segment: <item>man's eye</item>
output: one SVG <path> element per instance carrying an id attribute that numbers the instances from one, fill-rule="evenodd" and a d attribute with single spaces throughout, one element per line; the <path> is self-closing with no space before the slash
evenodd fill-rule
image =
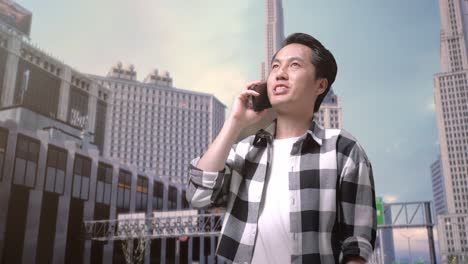
<path id="1" fill-rule="evenodd" d="M 294 67 L 298 67 L 301 65 L 299 63 L 295 62 L 294 62 L 290 65 Z"/>
<path id="2" fill-rule="evenodd" d="M 273 66 L 272 64 L 272 69 L 275 68 L 279 67 L 278 66 L 278 64 L 274 64 Z"/>

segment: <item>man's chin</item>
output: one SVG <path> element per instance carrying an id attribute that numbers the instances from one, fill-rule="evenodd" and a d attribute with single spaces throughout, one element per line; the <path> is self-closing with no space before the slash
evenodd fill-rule
<path id="1" fill-rule="evenodd" d="M 291 102 L 290 102 L 287 100 L 279 100 L 275 101 L 272 101 L 271 104 L 273 108 L 279 110 L 283 109 L 285 110 L 289 108 L 290 108 Z"/>

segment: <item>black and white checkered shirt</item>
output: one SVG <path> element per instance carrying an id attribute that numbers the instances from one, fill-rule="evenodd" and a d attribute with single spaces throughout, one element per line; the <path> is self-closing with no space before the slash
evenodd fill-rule
<path id="1" fill-rule="evenodd" d="M 325 129 L 313 121 L 308 131 L 293 144 L 289 160 L 284 160 L 284 166 L 289 166 L 290 241 L 292 248 L 291 263 L 340 263 L 346 256 L 360 256 L 367 260 L 373 252 L 376 236 L 376 208 L 374 182 L 371 165 L 362 147 L 352 135 L 341 129 Z M 194 208 L 226 207 L 226 212 L 216 254 L 233 263 L 251 263 L 256 239 L 258 219 L 265 181 L 271 167 L 272 142 L 275 136 L 276 120 L 267 127 L 237 143 L 231 150 L 223 170 L 216 172 L 202 171 L 196 167 L 200 156 L 191 161 L 189 172 L 190 178 L 186 198 Z"/>

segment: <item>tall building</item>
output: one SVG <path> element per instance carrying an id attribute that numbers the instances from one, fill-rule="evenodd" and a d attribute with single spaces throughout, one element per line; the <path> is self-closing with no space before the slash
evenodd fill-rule
<path id="1" fill-rule="evenodd" d="M 319 110 L 315 115 L 314 119 L 316 120 L 318 124 L 325 128 L 336 129 L 342 129 L 342 111 L 341 100 L 334 92 L 331 88 L 328 93 L 323 100 Z"/>
<path id="2" fill-rule="evenodd" d="M 0 23 L 0 121 L 15 120 L 20 127 L 34 131 L 40 130 L 48 132 L 50 137 L 65 140 L 72 140 L 86 148 L 96 148 L 102 153 L 105 147 L 104 137 L 108 126 L 108 113 L 110 109 L 110 91 L 76 70 L 51 56 L 31 43 L 16 31 Z"/>
<path id="3" fill-rule="evenodd" d="M 442 168 L 441 157 L 439 156 L 437 160 L 431 164 L 431 174 L 432 182 L 433 198 L 435 210 L 435 215 L 446 214 L 448 213 L 447 208 L 445 188 L 444 182 L 445 180 L 442 173 L 443 172 Z"/>
<path id="4" fill-rule="evenodd" d="M 439 215 L 438 224 L 439 244 L 443 263 L 451 262 L 454 258 L 459 259 L 468 254 L 467 232 L 454 233 L 451 231 L 468 229 L 466 221 L 468 217 L 468 114 L 468 47 L 467 43 L 468 33 L 468 2 L 461 0 L 439 0 L 442 28 L 440 36 L 440 52 L 441 72 L 434 75 L 435 91 L 434 100 L 435 98 L 438 132 L 440 145 L 442 174 L 444 178 L 445 193 L 447 208 L 447 215 Z"/>
<path id="5" fill-rule="evenodd" d="M 284 39 L 284 26 L 283 13 L 282 0 L 265 0 L 266 19 L 265 42 L 265 61 L 261 65 L 261 76 L 264 81 L 266 79 L 271 69 L 271 60 L 273 56 L 280 47 L 282 42 Z"/>
<path id="6" fill-rule="evenodd" d="M 118 62 L 110 70 L 107 76 L 88 75 L 102 85 L 112 91 L 111 106 L 111 123 L 108 135 L 108 147 L 104 151 L 105 156 L 118 158 L 124 163 L 136 166 L 146 172 L 150 172 L 185 184 L 189 161 L 204 151 L 217 135 L 221 129 L 225 119 L 225 107 L 214 95 L 175 88 L 172 84 L 172 78 L 168 72 L 151 71 L 142 82 L 136 80 L 137 73 L 132 65 L 125 66 Z"/>
<path id="7" fill-rule="evenodd" d="M 28 37 L 30 25 L 26 23 L 32 14 L 11 1 L 0 0 L 0 263 L 125 263 L 121 243 L 117 241 L 92 241 L 83 236 L 83 221 L 117 219 L 122 213 L 136 213 L 152 215 L 154 211 L 181 210 L 190 207 L 185 198 L 185 185 L 172 182 L 153 173 L 145 172 L 130 164 L 124 164 L 116 158 L 104 157 L 102 152 L 113 148 L 105 145 L 112 141 L 107 140 L 111 122 L 111 90 L 88 76 L 77 71 L 31 43 Z M 180 243 L 175 238 L 153 239 L 146 250 L 144 263 L 207 263 L 214 255 L 215 237 L 193 237 L 188 242 Z M 149 80 L 147 82 L 168 82 L 167 78 Z M 11 16 L 12 11 L 27 14 L 19 17 Z M 130 66 L 123 73 L 127 76 L 133 72 Z M 194 130 L 186 133 L 192 135 L 198 133 Z M 193 103 L 200 108 L 200 103 Z"/>

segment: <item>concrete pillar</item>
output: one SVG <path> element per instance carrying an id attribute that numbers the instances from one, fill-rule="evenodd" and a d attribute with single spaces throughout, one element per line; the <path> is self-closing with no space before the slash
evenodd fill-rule
<path id="1" fill-rule="evenodd" d="M 57 118 L 62 121 L 67 122 L 67 118 L 69 101 L 70 91 L 70 87 L 72 71 L 70 67 L 66 66 L 63 69 L 62 81 L 61 82 L 59 96 L 59 100 L 58 113 Z"/>
<path id="2" fill-rule="evenodd" d="M 67 157 L 67 164 L 65 176 L 65 182 L 64 195 L 59 197 L 57 217 L 56 225 L 56 229 L 54 242 L 53 263 L 64 263 L 65 259 L 66 244 L 67 240 L 68 223 L 69 209 L 70 204 L 72 189 L 71 191 L 72 186 L 73 172 L 74 163 L 76 147 L 76 143 L 73 141 L 66 141 L 65 145 L 69 151 Z"/>
<path id="3" fill-rule="evenodd" d="M 7 122 L 9 130 L 4 162 L 3 175 L 2 181 L 0 181 L 0 259 L 4 258 L 3 257 L 4 239 L 5 238 L 6 226 L 9 200 L 11 191 L 12 177 L 14 166 L 15 153 L 17 140 L 17 126 L 12 122 Z"/>
<path id="4" fill-rule="evenodd" d="M 25 235 L 22 258 L 23 263 L 34 263 L 36 259 L 36 253 L 40 224 L 41 213 L 44 188 L 46 164 L 49 138 L 48 132 L 44 131 L 36 131 L 37 135 L 40 140 L 40 146 L 37 169 L 35 188 L 30 191 L 25 230 Z"/>
<path id="5" fill-rule="evenodd" d="M 146 217 L 153 217 L 152 210 L 153 212 L 152 201 L 154 186 L 154 181 L 152 177 L 148 177 L 148 195 L 147 208 Z M 150 264 L 151 247 L 151 243 L 152 242 L 148 241 L 149 242 L 145 252 L 144 264 Z"/>
<path id="6" fill-rule="evenodd" d="M 136 194 L 137 182 L 138 174 L 136 168 L 132 167 L 130 171 L 131 175 L 132 175 L 131 186 L 130 204 L 130 208 L 129 209 L 131 213 L 135 213 L 136 203 Z"/>
<path id="7" fill-rule="evenodd" d="M 94 218 L 95 199 L 96 193 L 97 179 L 97 175 L 99 159 L 99 152 L 96 150 L 88 150 L 89 156 L 92 160 L 91 167 L 89 198 L 84 204 L 84 208 L 83 221 L 88 220 L 93 220 Z M 86 240 L 84 247 L 84 255 L 83 259 L 84 263 L 90 263 L 91 259 L 91 250 L 92 240 Z"/>
<path id="8" fill-rule="evenodd" d="M 118 182 L 119 168 L 119 163 L 118 159 L 113 159 L 112 165 L 113 165 L 112 187 L 111 203 L 110 208 L 110 219 L 117 219 L 116 215 L 117 191 Z M 103 254 L 103 263 L 112 263 L 114 245 L 114 241 L 109 241 L 108 243 L 104 245 Z"/>
<path id="9" fill-rule="evenodd" d="M 114 99 L 113 91 L 109 89 L 109 93 L 110 99 L 109 98 L 107 102 L 106 113 L 106 117 L 105 132 L 104 141 L 103 154 L 101 154 L 105 157 L 110 157 L 110 151 L 112 139 L 112 133 L 113 113 L 113 109 Z"/>
<path id="10" fill-rule="evenodd" d="M 95 129 L 95 122 L 96 118 L 97 102 L 98 91 L 97 83 L 93 82 L 92 82 L 90 86 L 90 94 L 88 102 L 88 119 L 87 130 L 93 133 L 94 135 Z"/>
<path id="11" fill-rule="evenodd" d="M 164 186 L 163 201 L 163 211 L 167 211 L 168 209 L 168 196 L 169 186 L 168 182 L 164 182 Z M 161 263 L 167 263 L 165 262 L 166 258 L 166 239 L 164 238 L 162 239 L 161 240 Z"/>
<path id="12" fill-rule="evenodd" d="M 7 56 L 4 77 L 3 87 L 1 99 L 1 107 L 7 107 L 13 105 L 14 100 L 15 88 L 18 66 L 20 56 L 21 42 L 18 38 L 14 37 L 8 38 L 8 50 L 9 52 Z"/>

